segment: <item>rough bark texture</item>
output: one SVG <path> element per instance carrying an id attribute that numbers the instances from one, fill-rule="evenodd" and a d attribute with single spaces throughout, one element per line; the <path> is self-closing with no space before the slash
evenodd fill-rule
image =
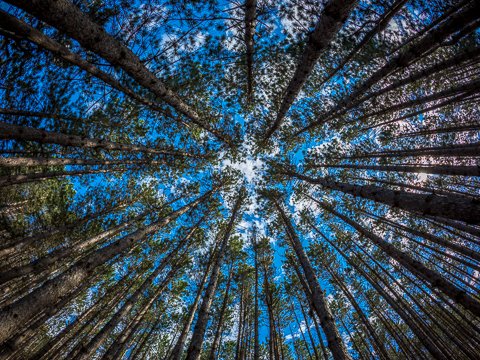
<path id="1" fill-rule="evenodd" d="M 194 157 L 195 155 L 179 151 L 153 148 L 141 145 L 123 144 L 111 142 L 101 139 L 90 138 L 74 135 L 69 135 L 60 133 L 50 132 L 29 127 L 26 127 L 0 122 L 0 139 L 13 139 L 17 140 L 38 142 L 44 144 L 53 144 L 70 147 L 77 147 L 91 149 L 101 149 L 109 151 L 117 151 L 140 152 L 154 154 L 160 154 L 178 156 Z"/>
<path id="2" fill-rule="evenodd" d="M 33 157 L 0 157 L 0 166 L 5 167 L 28 167 L 43 166 L 41 167 L 56 166 L 74 165 L 85 166 L 98 166 L 121 165 L 162 165 L 166 163 L 165 161 L 149 160 L 114 160 L 92 159 L 70 158 L 55 158 Z"/>
<path id="3" fill-rule="evenodd" d="M 257 0 L 245 0 L 245 34 L 244 38 L 246 49 L 246 55 L 247 81 L 247 90 L 246 92 L 247 100 L 250 104 L 252 101 L 254 84 L 253 71 L 254 40 L 256 11 Z"/>
<path id="4" fill-rule="evenodd" d="M 329 189 L 343 192 L 354 196 L 371 200 L 418 214 L 426 215 L 439 216 L 474 224 L 480 223 L 480 203 L 473 199 L 460 202 L 457 196 L 453 200 L 446 196 L 440 196 L 433 194 L 428 195 L 388 189 L 372 185 L 359 185 L 342 183 L 322 178 L 311 178 L 285 169 L 282 173 L 313 184 L 317 184 Z"/>
<path id="5" fill-rule="evenodd" d="M 319 283 L 309 259 L 296 233 L 290 220 L 280 204 L 276 201 L 272 200 L 281 218 L 285 228 L 287 236 L 290 241 L 302 268 L 311 291 L 312 297 L 312 302 L 318 315 L 322 327 L 326 335 L 328 346 L 333 354 L 334 359 L 351 359 L 344 345 L 337 328 L 331 311 L 326 300 L 324 292 L 320 287 Z"/>
<path id="6" fill-rule="evenodd" d="M 387 171 L 398 172 L 417 173 L 443 175 L 448 175 L 455 176 L 453 175 L 470 176 L 480 176 L 480 166 L 442 165 L 433 165 L 429 166 L 413 165 L 373 165 L 351 164 L 342 164 L 338 165 L 328 164 L 312 164 L 312 168 L 322 167 L 331 168 L 337 168 L 360 169 L 364 170 Z"/>
<path id="7" fill-rule="evenodd" d="M 330 0 L 325 6 L 316 25 L 314 30 L 309 36 L 305 49 L 298 63 L 294 74 L 287 87 L 275 121 L 267 131 L 265 137 L 267 141 L 280 126 L 285 116 L 313 69 L 319 57 L 331 42 L 334 37 L 347 19 L 357 1 L 355 0 Z"/>

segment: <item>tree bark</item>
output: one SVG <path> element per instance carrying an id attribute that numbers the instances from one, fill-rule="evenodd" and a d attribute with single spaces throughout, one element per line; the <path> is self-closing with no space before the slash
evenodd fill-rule
<path id="1" fill-rule="evenodd" d="M 169 360 L 180 360 L 182 355 L 185 342 L 196 312 L 199 302 L 201 298 L 204 287 L 217 250 L 215 246 L 212 250 L 209 260 L 203 275 L 200 283 L 198 286 L 197 293 L 193 303 L 192 304 L 179 337 L 174 347 L 170 356 Z"/>
<path id="2" fill-rule="evenodd" d="M 257 0 L 245 0 L 245 34 L 244 39 L 246 47 L 246 55 L 247 81 L 246 97 L 248 102 L 251 103 L 252 101 L 254 84 L 253 71 L 254 40 Z"/>
<path id="3" fill-rule="evenodd" d="M 323 113 L 314 121 L 294 134 L 295 137 L 301 134 L 323 124 L 327 121 L 342 114 L 360 104 L 363 100 L 358 98 L 367 92 L 373 85 L 394 72 L 400 69 L 408 67 L 414 60 L 439 47 L 442 42 L 451 35 L 465 27 L 469 23 L 477 19 L 480 12 L 480 4 L 477 2 L 472 2 L 466 7 L 455 13 L 438 26 L 430 31 L 424 36 L 415 41 L 390 60 L 383 66 L 358 85 L 354 87 L 350 94 L 344 96 L 332 109 L 327 112 Z"/>
<path id="4" fill-rule="evenodd" d="M 154 154 L 159 154 L 184 157 L 197 157 L 198 155 L 188 153 L 180 151 L 154 148 L 141 145 L 124 144 L 111 142 L 101 139 L 90 138 L 74 135 L 69 135 L 61 133 L 51 132 L 30 127 L 8 124 L 0 121 L 0 139 L 13 139 L 17 140 L 38 142 L 44 144 L 52 144 L 69 147 L 77 147 L 85 149 L 101 149 L 109 151 L 116 151 L 139 152 Z"/>
<path id="5" fill-rule="evenodd" d="M 290 220 L 281 206 L 273 197 L 271 200 L 278 212 L 285 228 L 287 236 L 291 243 L 292 247 L 303 270 L 312 294 L 312 302 L 318 315 L 322 327 L 326 335 L 328 344 L 334 359 L 351 359 L 344 345 L 334 320 L 333 315 L 326 300 L 325 295 L 319 284 L 319 283 L 309 259 L 296 233 Z"/>
<path id="6" fill-rule="evenodd" d="M 480 176 L 480 166 L 443 165 L 433 165 L 429 166 L 415 165 L 403 165 L 399 164 L 387 165 L 374 165 L 352 164 L 341 164 L 337 165 L 331 164 L 313 164 L 309 167 L 316 168 L 322 167 L 331 168 L 337 168 L 354 169 L 369 170 L 393 172 L 419 173 L 426 174 L 457 176 L 469 176 L 476 177 Z"/>
<path id="7" fill-rule="evenodd" d="M 217 326 L 211 348 L 209 360 L 214 360 L 217 358 L 216 354 L 218 349 L 220 345 L 221 336 L 222 332 L 225 312 L 229 302 L 229 298 L 231 285 L 231 281 L 233 276 L 233 263 L 230 268 L 229 275 L 226 286 L 223 300 L 218 319 Z"/>
<path id="8" fill-rule="evenodd" d="M 417 214 L 424 215 L 440 216 L 473 224 L 480 223 L 480 204 L 473 199 L 460 202 L 458 198 L 451 199 L 447 196 L 441 196 L 433 194 L 428 195 L 388 189 L 372 185 L 358 185 L 338 182 L 323 178 L 312 178 L 284 168 L 280 173 L 305 181 L 312 184 L 316 184 L 329 189 L 339 191 L 353 196 L 375 201 L 392 207 L 397 208 Z"/>
<path id="9" fill-rule="evenodd" d="M 132 159 L 134 160 L 126 159 L 117 160 L 95 159 L 69 158 L 55 158 L 33 157 L 0 157 L 0 166 L 5 167 L 33 167 L 40 166 L 44 167 L 55 166 L 76 165 L 81 166 L 98 166 L 121 165 L 163 165 L 167 163 L 164 161 L 141 159 Z"/>
<path id="10" fill-rule="evenodd" d="M 311 73 L 318 59 L 323 52 L 332 41 L 347 19 L 350 13 L 356 4 L 357 0 L 330 0 L 325 6 L 313 31 L 309 36 L 305 49 L 298 62 L 295 72 L 286 89 L 279 109 L 275 120 L 265 134 L 264 141 L 267 141 L 280 126 L 286 114 L 298 95 L 303 86 Z"/>
<path id="11" fill-rule="evenodd" d="M 187 353 L 186 360 L 197 360 L 199 359 L 209 316 L 210 307 L 216 290 L 221 266 L 223 261 L 223 257 L 231 234 L 241 206 L 244 199 L 244 190 L 242 189 L 235 203 L 230 219 L 228 223 L 220 246 L 217 254 L 216 255 L 210 278 L 198 315 L 191 341 Z"/>

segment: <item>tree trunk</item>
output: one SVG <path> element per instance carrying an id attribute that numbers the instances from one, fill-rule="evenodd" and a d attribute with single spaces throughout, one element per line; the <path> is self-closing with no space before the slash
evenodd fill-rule
<path id="1" fill-rule="evenodd" d="M 203 289 L 204 287 L 217 250 L 215 245 L 212 250 L 208 263 L 206 267 L 200 283 L 198 287 L 195 299 L 191 306 L 183 327 L 179 337 L 173 349 L 169 360 L 180 360 L 183 353 L 184 344 L 186 339 L 192 323 L 200 300 L 202 296 Z"/>
<path id="2" fill-rule="evenodd" d="M 259 305 L 258 301 L 259 279 L 258 249 L 258 245 L 256 237 L 256 233 L 254 233 L 253 244 L 254 257 L 255 275 L 255 293 L 254 302 L 255 300 L 254 309 L 254 349 L 253 360 L 259 360 L 260 353 L 259 344 Z"/>
<path id="3" fill-rule="evenodd" d="M 329 0 L 325 6 L 313 31 L 309 36 L 304 50 L 297 64 L 295 72 L 286 89 L 276 118 L 274 122 L 267 131 L 263 141 L 267 141 L 280 126 L 284 118 L 312 71 L 320 56 L 327 47 L 332 41 L 347 19 L 350 13 L 356 4 L 357 0 Z"/>
<path id="4" fill-rule="evenodd" d="M 417 173 L 443 175 L 458 176 L 473 176 L 477 177 L 480 176 L 480 166 L 443 165 L 433 165 L 429 166 L 413 165 L 403 165 L 399 164 L 387 165 L 374 165 L 352 164 L 342 164 L 338 165 L 328 164 L 312 164 L 311 167 L 314 168 L 324 167 L 329 168 L 335 168 L 356 169 L 395 172 Z"/>
<path id="5" fill-rule="evenodd" d="M 480 130 L 480 124 L 468 124 L 464 125 L 452 126 L 446 127 L 442 127 L 431 129 L 424 129 L 416 131 L 409 132 L 398 135 L 397 134 L 397 138 L 408 138 L 420 136 L 436 135 L 443 134 L 461 132 L 477 131 Z"/>
<path id="6" fill-rule="evenodd" d="M 103 327 L 101 331 L 94 336 L 88 344 L 81 349 L 78 359 L 85 360 L 89 359 L 94 355 L 97 350 L 107 338 L 112 330 L 128 315 L 144 292 L 151 286 L 153 282 L 161 273 L 174 259 L 182 248 L 186 246 L 188 248 L 191 238 L 200 225 L 198 223 L 190 229 L 184 238 L 182 238 L 174 249 L 166 256 L 162 260 L 153 272 L 144 280 L 142 284 L 128 299 L 122 306 L 110 319 Z M 152 299 L 156 299 L 167 285 L 179 267 L 178 260 L 172 265 L 172 269 L 152 297 Z M 117 347 L 117 343 L 114 342 L 105 355 L 107 359 L 111 359 L 116 355 Z M 125 335 L 125 329 L 123 335 Z"/>
<path id="7" fill-rule="evenodd" d="M 128 171 L 137 170 L 141 168 L 134 168 L 130 169 L 122 167 L 124 168 L 102 169 L 89 169 L 85 170 L 63 171 L 53 171 L 37 173 L 33 173 L 13 175 L 9 175 L 0 177 L 0 186 L 4 187 L 23 184 L 28 183 L 42 181 L 50 179 L 54 179 L 63 178 L 69 176 L 78 176 L 95 174 L 108 173 L 113 173 L 118 172 L 120 173 Z"/>
<path id="8" fill-rule="evenodd" d="M 396 0 L 392 5 L 378 20 L 375 25 L 349 53 L 348 55 L 344 57 L 340 63 L 328 74 L 326 78 L 322 80 L 320 84 L 318 85 L 319 87 L 326 83 L 336 75 L 369 41 L 377 34 L 384 30 L 389 23 L 392 18 L 402 9 L 404 5 L 408 0 Z"/>
<path id="9" fill-rule="evenodd" d="M 383 66 L 358 85 L 353 87 L 352 91 L 338 102 L 333 109 L 323 113 L 307 126 L 296 132 L 294 136 L 297 136 L 303 133 L 323 124 L 327 121 L 342 114 L 360 104 L 363 100 L 358 98 L 366 93 L 374 84 L 398 70 L 409 66 L 415 60 L 425 54 L 439 47 L 442 42 L 451 35 L 465 27 L 469 23 L 477 19 L 480 12 L 480 4 L 477 2 L 472 2 L 463 9 L 455 13 L 438 26 L 429 32 L 424 36 L 415 41 L 390 60 Z"/>
<path id="10" fill-rule="evenodd" d="M 220 345 L 220 341 L 223 328 L 223 326 L 225 311 L 228 305 L 229 301 L 229 293 L 231 285 L 231 281 L 233 276 L 233 264 L 231 264 L 228 278 L 225 290 L 225 294 L 220 311 L 218 320 L 217 324 L 217 328 L 215 333 L 210 352 L 210 360 L 215 360 L 217 351 Z"/>
<path id="11" fill-rule="evenodd" d="M 0 139 L 12 139 L 26 141 L 33 141 L 45 144 L 52 144 L 70 147 L 77 147 L 85 149 L 101 149 L 109 151 L 117 151 L 138 152 L 186 157 L 196 157 L 196 155 L 174 150 L 170 150 L 154 148 L 141 145 L 124 144 L 111 142 L 102 139 L 88 138 L 80 136 L 46 131 L 30 127 L 8 124 L 0 121 Z"/>
<path id="12" fill-rule="evenodd" d="M 223 261 L 223 257 L 231 234 L 241 206 L 244 198 L 244 190 L 242 189 L 235 203 L 230 219 L 228 223 L 220 246 L 215 258 L 210 278 L 198 315 L 191 341 L 187 353 L 186 360 L 198 360 L 200 356 L 208 320 L 210 307 L 216 290 L 221 266 Z"/>
<path id="13" fill-rule="evenodd" d="M 29 167 L 40 166 L 44 167 L 55 166 L 76 165 L 81 166 L 98 166 L 121 165 L 163 165 L 167 163 L 165 161 L 149 160 L 137 159 L 139 160 L 116 160 L 94 159 L 61 158 L 26 157 L 0 157 L 0 166 L 5 167 Z"/>
<path id="14" fill-rule="evenodd" d="M 247 81 L 247 87 L 246 94 L 247 100 L 250 104 L 252 102 L 254 82 L 253 73 L 253 65 L 254 43 L 255 24 L 257 1 L 255 0 L 245 0 L 245 34 L 244 39 L 246 47 L 246 55 Z"/>
<path id="15" fill-rule="evenodd" d="M 446 196 L 440 196 L 433 194 L 428 195 L 388 189 L 372 185 L 358 185 L 338 182 L 323 178 L 313 178 L 288 170 L 282 170 L 279 172 L 288 176 L 297 178 L 312 184 L 317 184 L 329 189 L 338 191 L 358 197 L 371 200 L 404 210 L 417 214 L 426 215 L 440 216 L 473 224 L 480 223 L 480 205 L 473 199 L 460 202 L 457 198 L 453 199 Z"/>
<path id="16" fill-rule="evenodd" d="M 311 290 L 313 304 L 320 320 L 320 323 L 327 337 L 328 346 L 333 354 L 334 359 L 351 359 L 343 343 L 337 328 L 331 311 L 326 300 L 323 290 L 321 289 L 317 278 L 310 262 L 296 233 L 290 220 L 281 206 L 274 198 L 270 199 L 276 208 L 283 222 L 287 236 L 290 241 L 299 262 L 304 272 L 306 279 Z"/>

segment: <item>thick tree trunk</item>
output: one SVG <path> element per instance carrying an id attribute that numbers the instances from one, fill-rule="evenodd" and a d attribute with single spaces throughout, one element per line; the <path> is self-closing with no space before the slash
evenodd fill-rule
<path id="1" fill-rule="evenodd" d="M 55 158 L 33 157 L 0 157 L 0 167 L 33 167 L 40 166 L 44 167 L 55 166 L 76 165 L 81 166 L 98 166 L 121 165 L 163 165 L 167 163 L 164 161 L 139 159 L 129 160 L 130 159 L 116 160 L 92 159 L 70 158 Z"/>
<path id="2" fill-rule="evenodd" d="M 314 201 L 326 210 L 341 219 L 379 247 L 389 256 L 401 264 L 409 271 L 416 275 L 416 276 L 425 280 L 434 288 L 438 289 L 456 303 L 461 305 L 466 309 L 470 311 L 475 315 L 480 317 L 480 302 L 474 298 L 465 291 L 454 284 L 448 281 L 436 271 L 426 267 L 424 264 L 414 259 L 406 253 L 398 249 L 393 245 L 385 241 L 378 236 L 363 227 L 348 217 L 338 212 L 329 205 L 325 203 L 310 197 Z"/>
<path id="3" fill-rule="evenodd" d="M 309 167 L 316 168 L 322 167 L 329 168 L 336 168 L 355 169 L 379 171 L 396 172 L 416 173 L 442 175 L 461 176 L 473 176 L 477 177 L 480 176 L 480 166 L 445 165 L 433 165 L 429 166 L 392 164 L 394 165 L 374 165 L 352 164 L 341 164 L 337 165 L 331 164 L 313 164 Z"/>
<path id="4" fill-rule="evenodd" d="M 329 0 L 322 12 L 313 32 L 310 34 L 303 53 L 298 62 L 295 72 L 286 89 L 276 118 L 274 122 L 267 131 L 263 141 L 267 141 L 280 126 L 284 118 L 312 71 L 318 59 L 322 53 L 332 41 L 335 36 L 344 24 L 357 1 L 355 0 Z"/>
<path id="5" fill-rule="evenodd" d="M 351 359 L 342 340 L 337 328 L 331 311 L 326 300 L 325 295 L 319 283 L 309 259 L 296 233 L 290 220 L 281 206 L 275 199 L 270 199 L 276 208 L 284 225 L 287 236 L 290 242 L 304 273 L 312 294 L 312 302 L 320 320 L 320 323 L 327 337 L 328 346 L 333 354 L 334 359 Z"/>
<path id="6" fill-rule="evenodd" d="M 17 140 L 38 142 L 44 144 L 52 144 L 70 147 L 77 147 L 85 149 L 100 149 L 110 151 L 143 152 L 143 153 L 167 155 L 185 157 L 201 157 L 201 156 L 184 152 L 173 150 L 153 148 L 141 145 L 124 144 L 111 142 L 101 139 L 90 138 L 74 135 L 69 135 L 61 133 L 50 132 L 34 128 L 9 124 L 0 121 L 0 139 L 13 139 Z"/>
<path id="7" fill-rule="evenodd" d="M 180 113 L 186 116 L 195 124 L 210 132 L 223 141 L 228 140 L 208 124 L 202 121 L 200 115 L 152 73 L 131 50 L 106 32 L 102 27 L 95 23 L 75 5 L 67 0 L 7 0 L 11 4 L 20 8 L 78 41 L 85 49 L 95 53 L 113 65 L 121 68 L 136 81 L 141 85 L 172 106 Z"/>
<path id="8" fill-rule="evenodd" d="M 24 325 L 44 307 L 60 298 L 64 297 L 73 292 L 80 284 L 84 282 L 92 275 L 96 268 L 109 260 L 133 247 L 147 235 L 158 231 L 176 218 L 197 206 L 211 196 L 212 192 L 211 190 L 190 203 L 173 212 L 156 222 L 146 227 L 141 228 L 134 232 L 95 252 L 88 257 L 79 261 L 63 273 L 49 280 L 40 287 L 14 303 L 2 309 L 0 313 L 0 343 L 6 341 L 15 331 L 20 326 Z"/>
<path id="9" fill-rule="evenodd" d="M 191 341 L 187 353 L 186 360 L 198 360 L 200 356 L 208 320 L 210 315 L 209 311 L 216 289 L 224 254 L 231 234 L 241 206 L 244 199 L 244 190 L 242 189 L 236 201 L 229 221 L 226 228 L 222 241 L 215 259 L 210 278 L 198 315 Z"/>
<path id="10" fill-rule="evenodd" d="M 433 194 L 428 195 L 388 189 L 372 185 L 358 185 L 338 182 L 323 178 L 312 178 L 289 170 L 283 169 L 280 173 L 305 181 L 312 184 L 316 184 L 329 189 L 339 191 L 353 196 L 375 201 L 393 207 L 408 211 L 416 214 L 425 215 L 439 216 L 474 224 L 480 223 L 480 204 L 473 199 L 461 202 L 456 196 L 453 200 L 447 196 L 440 196 Z"/>

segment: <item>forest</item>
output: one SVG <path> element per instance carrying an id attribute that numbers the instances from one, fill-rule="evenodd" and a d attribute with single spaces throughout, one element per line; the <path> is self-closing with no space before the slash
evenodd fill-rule
<path id="1" fill-rule="evenodd" d="M 0 0 L 0 360 L 147 360 L 389 360 L 480 360 L 480 0 Z"/>

